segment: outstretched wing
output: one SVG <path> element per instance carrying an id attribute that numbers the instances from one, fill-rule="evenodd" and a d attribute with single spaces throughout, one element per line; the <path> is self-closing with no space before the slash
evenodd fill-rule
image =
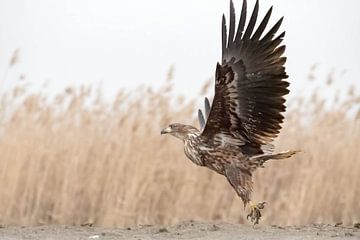
<path id="1" fill-rule="evenodd" d="M 215 144 L 240 146 L 247 153 L 259 153 L 263 152 L 262 148 L 269 148 L 269 143 L 276 137 L 279 132 L 283 118 L 281 113 L 285 111 L 285 100 L 283 96 L 289 93 L 288 87 L 289 83 L 285 81 L 287 77 L 284 66 L 286 59 L 283 55 L 286 46 L 279 46 L 284 36 L 285 32 L 274 38 L 282 22 L 282 18 L 262 37 L 273 9 L 271 7 L 255 31 L 254 30 L 257 18 L 259 6 L 257 1 L 245 31 L 247 2 L 244 0 L 237 31 L 235 33 L 235 11 L 231 0 L 230 5 L 230 25 L 228 38 L 225 19 L 223 15 L 222 30 L 222 64 L 217 64 L 215 82 L 215 94 L 209 115 L 202 135 Z"/>

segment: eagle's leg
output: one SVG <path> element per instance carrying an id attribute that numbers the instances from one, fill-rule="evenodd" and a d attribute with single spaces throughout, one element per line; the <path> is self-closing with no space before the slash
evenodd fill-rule
<path id="1" fill-rule="evenodd" d="M 250 201 L 249 207 L 250 205 L 250 211 L 248 215 L 247 214 L 247 219 L 251 218 L 250 219 L 250 221 L 255 224 L 254 225 L 258 224 L 261 217 L 262 216 L 261 211 L 263 209 L 264 209 L 266 202 L 261 202 L 257 204 L 254 204 Z"/>
<path id="2" fill-rule="evenodd" d="M 253 204 L 250 200 L 252 188 L 252 176 L 251 172 L 248 167 L 244 166 L 240 161 L 236 164 L 231 164 L 225 167 L 225 175 L 230 183 L 244 203 L 244 208 L 248 203 L 250 207 L 250 211 L 246 218 L 249 219 L 255 224 L 258 224 L 261 217 L 261 211 L 265 206 L 265 201 L 257 204 Z"/>

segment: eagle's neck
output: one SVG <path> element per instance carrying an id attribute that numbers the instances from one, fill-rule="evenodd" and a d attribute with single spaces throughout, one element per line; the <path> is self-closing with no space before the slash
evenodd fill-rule
<path id="1" fill-rule="evenodd" d="M 204 166 L 204 163 L 202 159 L 199 147 L 200 144 L 199 144 L 201 140 L 199 136 L 201 134 L 197 133 L 192 133 L 194 134 L 188 134 L 188 137 L 184 139 L 184 150 L 185 154 L 191 161 L 197 165 L 202 166 Z"/>

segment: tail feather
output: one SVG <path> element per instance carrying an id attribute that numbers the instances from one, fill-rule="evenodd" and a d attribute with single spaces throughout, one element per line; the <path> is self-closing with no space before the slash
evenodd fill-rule
<path id="1" fill-rule="evenodd" d="M 249 160 L 249 161 L 257 167 L 263 167 L 263 164 L 268 160 L 275 159 L 273 160 L 286 159 L 301 151 L 297 150 L 287 150 L 289 151 L 285 151 L 273 154 L 265 154 L 251 157 Z"/>

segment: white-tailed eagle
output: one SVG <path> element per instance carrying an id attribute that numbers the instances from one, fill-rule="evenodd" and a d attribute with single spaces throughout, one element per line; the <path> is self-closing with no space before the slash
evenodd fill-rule
<path id="1" fill-rule="evenodd" d="M 284 118 L 282 114 L 286 110 L 284 95 L 289 94 L 287 78 L 284 65 L 287 58 L 283 56 L 286 46 L 281 44 L 286 32 L 276 35 L 284 18 L 279 19 L 268 31 L 264 33 L 272 11 L 271 7 L 255 30 L 259 6 L 258 0 L 247 24 L 247 1 L 243 0 L 240 18 L 236 31 L 235 13 L 233 2 L 230 2 L 230 17 L 229 30 L 226 29 L 225 15 L 222 20 L 222 61 L 216 65 L 215 82 L 215 94 L 212 104 L 205 97 L 205 115 L 199 109 L 198 116 L 201 129 L 199 130 L 192 126 L 175 123 L 162 130 L 160 134 L 170 134 L 184 141 L 184 154 L 195 164 L 209 168 L 225 176 L 238 195 L 242 199 L 245 206 L 251 201 L 252 184 L 252 176 L 254 171 L 268 160 L 273 159 L 285 159 L 293 155 L 297 151 L 287 151 L 273 154 L 273 147 L 271 143 L 278 134 Z M 258 223 L 261 216 L 260 210 L 264 208 L 264 202 L 257 204 L 252 204 L 249 216 L 254 223 Z"/>

